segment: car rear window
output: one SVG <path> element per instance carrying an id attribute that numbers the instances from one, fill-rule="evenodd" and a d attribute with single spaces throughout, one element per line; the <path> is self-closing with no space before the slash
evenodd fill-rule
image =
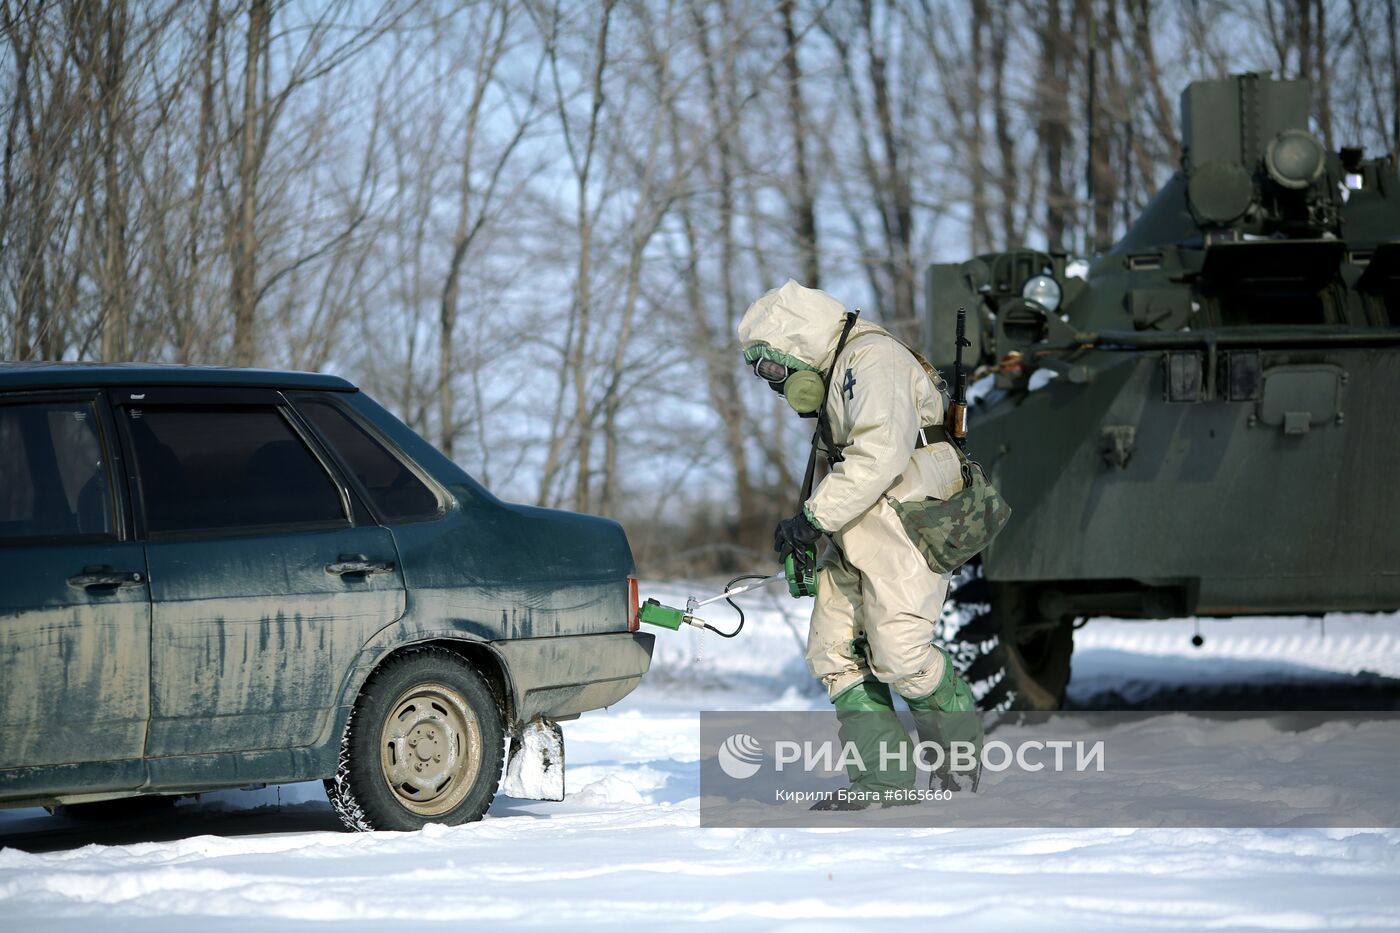
<path id="1" fill-rule="evenodd" d="M 305 401 L 298 406 L 343 459 L 347 468 L 358 480 L 383 520 L 388 523 L 426 520 L 438 516 L 441 511 L 437 496 L 397 456 L 387 449 L 336 406 L 325 402 Z"/>
<path id="2" fill-rule="evenodd" d="M 341 497 L 329 474 L 276 408 L 180 407 L 126 408 L 125 420 L 136 456 L 147 529 L 155 534 L 348 522 Z"/>
<path id="3" fill-rule="evenodd" d="M 87 401 L 0 404 L 0 539 L 22 539 L 106 535 L 112 532 L 111 496 L 93 404 Z"/>

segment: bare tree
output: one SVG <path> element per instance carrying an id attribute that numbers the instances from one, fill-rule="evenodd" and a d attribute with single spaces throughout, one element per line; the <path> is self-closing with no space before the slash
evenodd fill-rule
<path id="1" fill-rule="evenodd" d="M 328 368 L 353 376 L 477 475 L 515 496 L 612 514 L 720 567 L 755 559 L 775 513 L 790 508 L 806 427 L 740 366 L 733 328 L 744 305 L 790 276 L 824 286 L 898 330 L 911 329 L 920 312 L 920 272 L 928 262 L 1019 246 L 1103 249 L 1118 236 L 1179 162 L 1176 91 L 1190 80 L 1264 68 L 1312 81 L 1317 132 L 1329 144 L 1400 149 L 1400 0 L 1004 0 L 603 0 L 480 0 L 454 7 L 410 2 L 380 6 L 337 0 L 0 1 L 0 345 L 10 358 L 130 358 Z"/>
<path id="2" fill-rule="evenodd" d="M 854 142 L 864 185 L 860 194 L 870 199 L 879 241 L 865 243 L 867 277 L 878 305 L 884 308 L 887 322 L 897 329 L 913 329 L 916 323 L 914 258 L 912 252 L 914 236 L 911 154 L 904 118 L 910 111 L 904 100 L 896 100 L 895 79 L 891 75 L 891 56 L 906 48 L 895 40 L 898 14 L 893 7 L 870 0 L 863 0 L 847 19 L 837 20 L 834 13 L 823 20 L 823 31 L 836 52 L 853 123 L 856 131 Z M 847 211 L 854 212 L 862 208 L 851 203 Z M 902 94 L 912 93 L 906 84 Z"/>
<path id="3" fill-rule="evenodd" d="M 1040 61 L 1036 80 L 1038 117 L 1037 124 L 1038 144 L 1044 159 L 1044 168 L 1047 180 L 1044 221 L 1046 242 L 1053 251 L 1067 248 L 1067 234 L 1073 223 L 1074 204 L 1071 182 L 1067 173 L 1070 138 L 1069 82 L 1067 57 L 1069 40 L 1063 18 L 1061 0 L 1047 0 L 1037 25 Z"/>
<path id="4" fill-rule="evenodd" d="M 514 130 L 502 148 L 486 163 L 480 151 L 486 100 L 507 47 L 514 7 L 510 0 L 495 0 L 487 6 L 483 22 L 474 24 L 479 37 L 468 66 L 472 75 L 462 133 L 455 227 L 450 240 L 450 254 L 441 289 L 438 369 L 440 447 L 451 457 L 458 431 L 457 402 L 454 383 L 457 370 L 456 329 L 459 312 L 462 271 L 468 255 L 491 214 L 502 174 L 529 127 L 535 106 L 535 88 L 531 89 L 522 111 L 514 116 Z M 484 173 L 486 181 L 479 188 L 475 177 Z"/>
<path id="5" fill-rule="evenodd" d="M 243 97 L 237 166 L 238 194 L 236 213 L 231 226 L 232 268 L 231 296 L 234 331 L 233 358 L 235 365 L 251 366 L 255 359 L 255 331 L 257 256 L 257 209 L 260 166 L 266 147 L 260 144 L 272 132 L 272 111 L 268 108 L 266 89 L 259 90 L 259 80 L 266 70 L 269 51 L 267 39 L 271 10 L 270 0 L 250 0 L 247 19 L 243 84 Z"/>
<path id="6" fill-rule="evenodd" d="M 780 0 L 779 7 L 783 39 L 783 57 L 786 81 L 786 97 L 788 124 L 793 146 L 793 181 L 791 195 L 794 232 L 800 252 L 803 284 L 813 288 L 820 287 L 820 264 L 818 244 L 814 185 L 810 175 L 808 148 L 809 121 L 802 93 L 803 74 L 799 58 L 799 38 L 794 25 L 794 0 Z"/>
<path id="7" fill-rule="evenodd" d="M 232 122 L 238 139 L 236 162 L 237 192 L 230 210 L 232 356 L 236 365 L 251 365 L 258 359 L 257 334 L 257 306 L 269 283 L 259 281 L 261 223 L 265 198 L 259 189 L 267 174 L 267 161 L 283 115 L 296 92 L 329 76 L 381 34 L 395 18 L 395 10 L 381 11 L 367 22 L 348 26 L 341 19 L 352 6 L 345 0 L 330 4 L 307 22 L 280 34 L 274 32 L 272 0 L 249 0 L 241 79 L 242 102 Z M 273 88 L 271 58 L 274 41 L 294 41 L 293 58 L 279 87 Z M 271 274 L 272 279 L 283 277 L 329 248 L 325 241 L 313 244 Z M 332 234 L 333 239 L 348 235 L 345 229 Z"/>

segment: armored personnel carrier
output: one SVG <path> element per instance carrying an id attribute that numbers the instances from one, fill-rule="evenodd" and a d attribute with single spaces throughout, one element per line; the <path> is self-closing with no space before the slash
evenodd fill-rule
<path id="1" fill-rule="evenodd" d="M 1144 619 L 1394 611 L 1400 607 L 1400 182 L 1394 153 L 1371 159 L 1358 147 L 1329 152 L 1308 127 L 1308 83 L 1251 74 L 1190 84 L 1182 96 L 1182 165 L 1116 245 L 1096 258 L 1019 248 L 927 270 L 926 348 L 944 371 L 952 362 L 956 310 L 968 308 L 969 358 L 984 392 L 973 407 L 968 448 L 1015 509 L 1007 529 L 962 577 L 953 597 L 957 652 L 985 708 L 1055 708 L 1065 698 L 1076 620 L 1092 616 Z"/>

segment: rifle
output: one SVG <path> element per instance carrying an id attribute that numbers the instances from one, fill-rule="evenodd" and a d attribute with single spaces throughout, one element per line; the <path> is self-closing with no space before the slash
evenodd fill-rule
<path id="1" fill-rule="evenodd" d="M 954 374 L 949 414 L 949 433 L 953 441 L 961 448 L 965 447 L 968 430 L 968 416 L 966 396 L 967 376 L 962 357 L 963 348 L 972 346 L 965 336 L 966 320 L 966 307 L 959 307 L 956 319 L 956 330 Z"/>

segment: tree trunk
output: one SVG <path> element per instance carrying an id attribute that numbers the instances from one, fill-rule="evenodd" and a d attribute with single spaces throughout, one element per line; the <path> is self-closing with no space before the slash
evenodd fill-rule
<path id="1" fill-rule="evenodd" d="M 464 165 L 462 205 L 454 249 L 441 297 L 439 323 L 438 396 L 440 449 L 449 458 L 453 458 L 456 433 L 455 399 L 453 381 L 456 369 L 455 356 L 455 330 L 458 313 L 460 267 L 466 251 L 465 229 L 466 225 L 467 169 Z"/>
<path id="2" fill-rule="evenodd" d="M 1389 38 L 1389 72 L 1391 76 L 1391 129 L 1388 149 L 1390 153 L 1400 154 L 1400 76 L 1400 47 L 1400 0 L 1387 0 L 1387 30 Z"/>
<path id="3" fill-rule="evenodd" d="M 1114 115 L 1113 110 L 1106 110 L 1100 103 L 1115 86 L 1114 52 L 1117 46 L 1116 0 L 1105 0 L 1102 23 L 1093 12 L 1089 18 L 1089 40 L 1092 45 L 1089 62 L 1090 74 L 1088 108 L 1089 112 L 1089 185 L 1092 195 L 1093 250 L 1098 254 L 1113 246 L 1118 176 L 1113 167 L 1112 147 L 1115 139 L 1107 118 Z M 1088 0 L 1091 9 L 1096 5 L 1093 0 Z"/>
<path id="4" fill-rule="evenodd" d="M 574 343 L 567 363 L 573 374 L 575 428 L 578 432 L 576 448 L 574 509 L 585 512 L 591 509 L 592 445 L 594 429 L 594 413 L 588 385 L 588 357 L 593 297 L 592 292 L 592 255 L 594 234 L 590 194 L 591 169 L 598 138 L 599 119 L 604 103 L 603 79 L 607 63 L 607 45 L 613 4 L 605 4 L 594 47 L 595 59 L 591 83 L 590 116 L 582 160 L 575 159 L 578 249 L 574 310 Z"/>
<path id="5" fill-rule="evenodd" d="M 128 355 L 128 337 L 130 314 L 127 281 L 126 217 L 127 209 L 125 189 L 120 176 L 120 132 L 117 123 L 125 117 L 122 111 L 126 9 L 124 1 L 114 0 L 105 9 L 105 46 L 98 71 L 98 101 L 103 133 L 101 155 L 103 170 L 103 249 L 101 299 L 103 327 L 101 357 L 107 361 L 124 360 Z M 95 47 L 100 37 L 94 35 Z"/>
<path id="6" fill-rule="evenodd" d="M 887 257 L 894 307 L 885 310 L 887 321 L 896 330 L 907 334 L 917 328 L 917 315 L 915 305 L 915 276 L 912 251 L 913 229 L 913 204 L 909 176 L 908 155 L 902 136 L 895 127 L 886 51 L 876 40 L 871 4 L 864 3 L 864 14 L 867 61 L 874 100 L 878 132 L 884 153 L 884 164 L 877 177 L 882 175 L 883 189 L 874 192 L 884 215 Z"/>
<path id="7" fill-rule="evenodd" d="M 1011 127 L 1011 118 L 1006 87 L 1007 43 L 1000 41 L 994 44 L 992 52 L 993 107 L 994 129 L 999 159 L 999 193 L 1001 221 L 1000 242 L 1007 248 L 1017 245 L 1023 240 L 1016 216 L 1016 207 L 1020 200 L 1017 157 Z M 998 33 L 1004 36 L 1009 25 L 1007 12 L 1003 9 L 998 14 Z"/>
<path id="8" fill-rule="evenodd" d="M 215 92 L 216 85 L 214 71 L 220 27 L 220 0 L 208 0 L 199 60 L 200 82 L 200 102 L 195 144 L 195 172 L 187 216 L 188 236 L 186 263 L 183 278 L 183 294 L 176 320 L 175 352 L 178 362 L 188 363 L 193 362 L 200 310 L 197 306 L 197 284 L 201 278 L 201 240 L 204 201 L 214 146 Z"/>
<path id="9" fill-rule="evenodd" d="M 987 179 L 981 120 L 984 104 L 982 77 L 985 66 L 984 46 L 989 17 L 987 0 L 971 0 L 971 67 L 969 75 L 969 139 L 968 156 L 971 188 L 970 197 L 972 240 L 972 253 L 985 252 L 993 247 L 987 213 Z"/>
<path id="10" fill-rule="evenodd" d="M 233 352 L 234 366 L 253 366 L 257 357 L 256 331 L 257 278 L 257 187 L 260 165 L 259 126 L 261 115 L 259 81 L 270 15 L 269 0 L 251 0 L 248 21 L 239 167 L 239 199 L 233 234 L 232 306 L 234 327 Z"/>
<path id="11" fill-rule="evenodd" d="M 1066 40 L 1062 21 L 1060 0 L 1047 0 L 1040 36 L 1040 75 L 1038 85 L 1039 114 L 1038 125 L 1039 144 L 1044 155 L 1047 178 L 1047 195 L 1045 201 L 1045 233 L 1049 249 L 1058 251 L 1067 248 L 1068 215 L 1072 207 L 1070 190 L 1065 178 L 1065 156 L 1068 144 L 1068 115 L 1063 104 L 1069 96 L 1064 64 L 1063 47 Z"/>
<path id="12" fill-rule="evenodd" d="M 474 199 L 472 173 L 475 166 L 482 110 L 488 90 L 504 53 L 510 14 L 508 3 L 499 0 L 489 9 L 480 40 L 474 72 L 474 83 L 465 121 L 457 199 L 457 219 L 448 266 L 440 298 L 438 400 L 441 449 L 449 458 L 453 456 L 458 427 L 454 379 L 457 373 L 455 328 L 458 320 L 461 276 L 467 255 L 482 225 L 502 169 L 523 135 L 528 118 L 522 116 L 513 137 L 498 158 L 484 191 Z"/>
<path id="13" fill-rule="evenodd" d="M 798 55 L 798 41 L 793 22 L 793 0 L 781 0 L 779 8 L 782 21 L 787 91 L 786 98 L 790 132 L 794 147 L 794 172 L 795 188 L 791 194 L 794 232 L 797 240 L 803 284 L 813 288 L 820 288 L 820 263 L 815 215 L 815 197 L 809 171 L 807 151 L 808 122 L 801 91 L 802 73 Z"/>

